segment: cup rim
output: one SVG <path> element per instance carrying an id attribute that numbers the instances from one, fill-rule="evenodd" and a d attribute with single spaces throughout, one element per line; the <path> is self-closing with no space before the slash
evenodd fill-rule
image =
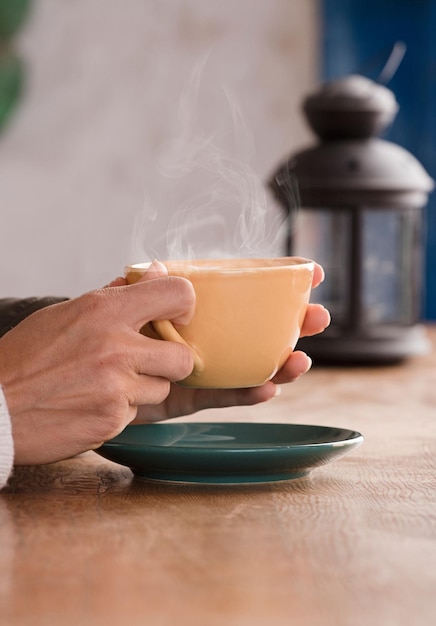
<path id="1" fill-rule="evenodd" d="M 226 257 L 220 258 L 182 259 L 167 259 L 159 262 L 166 266 L 170 265 L 172 270 L 179 268 L 186 270 L 191 270 L 201 272 L 205 272 L 215 269 L 225 272 L 237 273 L 237 272 L 250 270 L 263 271 L 280 268 L 287 268 L 291 267 L 300 268 L 314 269 L 315 263 L 313 260 L 303 257 L 297 256 L 283 256 L 281 257 Z M 125 275 L 130 272 L 137 270 L 147 270 L 153 261 L 134 263 L 126 265 L 124 269 Z M 247 262 L 247 265 L 233 265 L 234 262 Z M 214 269 L 213 263 L 219 263 L 220 265 Z M 254 266 L 249 263 L 257 262 Z"/>

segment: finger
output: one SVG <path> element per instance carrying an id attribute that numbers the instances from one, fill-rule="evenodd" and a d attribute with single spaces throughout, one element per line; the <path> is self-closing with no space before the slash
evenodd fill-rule
<path id="1" fill-rule="evenodd" d="M 110 302 L 112 314 L 123 320 L 137 332 L 147 323 L 154 320 L 169 319 L 175 323 L 183 325 L 189 322 L 194 312 L 195 302 L 195 293 L 191 282 L 185 278 L 169 276 L 141 280 L 133 284 L 106 290 L 106 294 L 113 298 Z"/>
<path id="2" fill-rule="evenodd" d="M 194 363 L 191 350 L 186 346 L 180 343 L 148 338 L 138 334 L 138 348 L 130 353 L 128 366 L 134 370 L 137 374 L 150 376 L 161 377 L 173 382 L 181 381 L 188 376 L 192 371 Z"/>
<path id="3" fill-rule="evenodd" d="M 279 388 L 271 380 L 259 387 L 228 389 L 194 389 L 190 390 L 185 388 L 177 387 L 172 391 L 180 394 L 179 401 L 173 397 L 173 405 L 168 417 L 174 417 L 178 415 L 185 415 L 206 409 L 215 408 L 222 408 L 246 405 L 252 405 L 267 401 L 279 394 Z M 191 396 L 189 399 L 186 392 L 191 392 Z M 144 417 L 144 411 L 141 416 Z"/>
<path id="4" fill-rule="evenodd" d="M 168 271 L 165 265 L 157 260 L 154 260 L 148 268 L 141 277 L 139 280 L 143 282 L 164 276 L 168 276 Z"/>
<path id="5" fill-rule="evenodd" d="M 278 373 L 272 379 L 275 384 L 282 384 L 296 381 L 301 376 L 309 371 L 312 365 L 312 361 L 308 355 L 301 351 L 297 350 L 292 353 Z"/>
<path id="6" fill-rule="evenodd" d="M 325 275 L 323 267 L 317 263 L 315 263 L 313 278 L 312 283 L 312 288 L 316 288 L 320 283 L 324 281 Z"/>
<path id="7" fill-rule="evenodd" d="M 165 342 L 144 337 L 140 335 L 138 344 L 143 344 L 139 350 L 135 347 L 131 350 L 131 344 L 127 345 L 126 354 L 118 356 L 116 360 L 119 369 L 127 382 L 125 386 L 129 405 L 153 405 L 161 403 L 165 400 L 170 390 L 170 384 L 186 378 L 193 370 L 193 360 L 191 352 L 186 346 L 173 342 Z"/>
<path id="8" fill-rule="evenodd" d="M 129 405 L 131 407 L 147 406 L 148 407 L 162 404 L 170 393 L 171 385 L 170 381 L 165 378 L 142 375 L 138 377 L 136 382 L 127 393 Z"/>
<path id="9" fill-rule="evenodd" d="M 301 337 L 310 336 L 321 333 L 329 325 L 331 320 L 329 311 L 321 304 L 309 304 L 306 313 L 300 335 Z"/>
<path id="10" fill-rule="evenodd" d="M 138 281 L 144 281 L 148 280 L 162 276 L 168 275 L 168 271 L 165 265 L 156 260 L 154 260 Z M 103 287 L 106 288 L 120 286 L 124 286 L 128 284 L 126 278 L 121 276 L 118 276 L 109 283 Z"/>
<path id="11" fill-rule="evenodd" d="M 104 287 L 105 288 L 120 286 L 123 286 L 127 284 L 127 282 L 125 278 L 123 277 L 117 277 Z"/>

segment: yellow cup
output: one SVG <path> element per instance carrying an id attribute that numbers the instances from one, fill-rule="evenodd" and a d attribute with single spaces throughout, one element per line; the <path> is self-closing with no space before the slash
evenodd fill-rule
<path id="1" fill-rule="evenodd" d="M 309 300 L 315 263 L 306 259 L 294 257 L 260 258 L 177 261 L 163 261 L 169 275 L 183 277 L 191 281 L 196 295 L 195 314 L 188 325 L 175 327 L 170 320 L 155 320 L 140 330 L 146 335 L 183 343 L 191 349 L 194 359 L 194 368 L 192 373 L 179 384 L 199 388 L 235 388 L 257 386 L 271 379 L 284 363 L 297 343 Z M 124 273 L 130 285 L 139 280 L 150 264 L 146 263 L 127 266 Z"/>

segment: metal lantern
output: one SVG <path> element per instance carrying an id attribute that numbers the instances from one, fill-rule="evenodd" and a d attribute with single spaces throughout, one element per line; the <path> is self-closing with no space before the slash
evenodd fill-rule
<path id="1" fill-rule="evenodd" d="M 289 216 L 289 242 L 288 253 L 314 258 L 325 267 L 326 279 L 313 295 L 329 309 L 332 315 L 332 325 L 319 336 L 302 339 L 299 345 L 318 361 L 333 362 L 391 362 L 424 352 L 427 347 L 425 332 L 419 324 L 423 281 L 423 210 L 434 183 L 416 159 L 402 147 L 378 137 L 393 120 L 398 110 L 396 99 L 390 90 L 361 76 L 353 75 L 324 84 L 320 90 L 305 100 L 304 109 L 308 122 L 321 140 L 317 145 L 290 156 L 277 170 L 270 185 Z M 296 209 L 295 187 L 299 193 L 299 205 Z"/>

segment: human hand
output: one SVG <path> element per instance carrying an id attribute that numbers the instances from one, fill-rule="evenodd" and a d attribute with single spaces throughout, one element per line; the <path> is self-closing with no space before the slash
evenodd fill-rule
<path id="1" fill-rule="evenodd" d="M 193 312 L 195 295 L 189 281 L 179 278 L 168 278 L 164 281 L 140 281 L 134 285 L 104 289 L 36 311 L 0 339 L 0 378 L 11 418 L 15 450 L 15 464 L 35 464 L 56 461 L 96 447 L 120 432 L 136 415 L 138 405 L 161 405 L 170 391 L 170 382 L 182 379 L 192 371 L 193 364 L 190 349 L 179 344 L 149 338 L 139 333 L 140 328 L 151 319 L 169 319 L 182 324 L 188 322 Z"/>
<path id="2" fill-rule="evenodd" d="M 242 389 L 193 389 L 172 384 L 170 393 L 160 405 L 138 407 L 138 412 L 135 422 L 140 423 L 157 421 L 176 417 L 191 414 L 203 409 L 245 405 L 252 405 L 269 400 L 279 393 L 280 389 L 278 385 L 295 381 L 310 369 L 312 363 L 310 357 L 300 350 L 291 353 L 287 361 L 273 379 L 261 386 Z M 304 321 L 300 337 L 309 336 L 321 333 L 330 324 L 330 314 L 321 304 L 309 304 Z M 166 275 L 166 267 L 155 261 L 146 275 L 148 279 L 161 277 Z M 324 270 L 319 264 L 315 264 L 315 268 L 312 287 L 317 287 L 324 278 Z M 118 285 L 125 284 L 124 278 L 118 278 L 111 285 Z"/>

